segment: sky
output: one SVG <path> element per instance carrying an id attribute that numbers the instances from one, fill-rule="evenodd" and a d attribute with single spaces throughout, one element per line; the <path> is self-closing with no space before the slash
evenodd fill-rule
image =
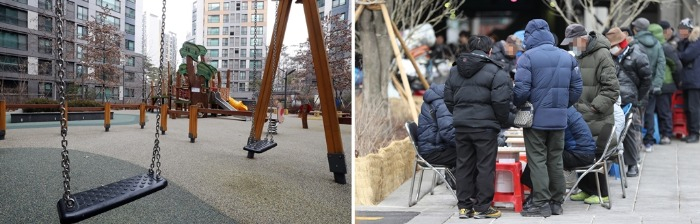
<path id="1" fill-rule="evenodd" d="M 168 0 L 166 8 L 166 33 L 170 31 L 176 33 L 179 47 L 186 39 L 187 33 L 191 31 L 191 16 L 193 0 Z M 293 4 L 290 14 L 284 42 L 283 45 L 294 45 L 304 42 L 308 37 L 308 33 L 306 30 L 306 23 L 302 4 Z M 269 46 L 271 37 L 275 14 L 275 6 L 277 2 L 268 0 L 268 18 L 265 18 L 268 22 L 266 37 Z M 144 12 L 151 13 L 161 17 L 162 0 L 144 0 Z"/>

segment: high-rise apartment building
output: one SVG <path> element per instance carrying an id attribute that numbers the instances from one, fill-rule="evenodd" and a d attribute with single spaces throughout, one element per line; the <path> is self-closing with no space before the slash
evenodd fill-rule
<path id="1" fill-rule="evenodd" d="M 145 36 L 146 43 L 145 44 L 144 54 L 150 58 L 152 65 L 156 67 L 160 66 L 160 36 L 162 20 L 161 22 L 161 16 L 155 14 L 144 12 L 143 15 Z M 179 65 L 177 58 L 178 50 L 176 34 L 174 32 L 166 31 L 164 41 L 164 59 L 167 64 L 171 66 L 171 69 Z"/>
<path id="2" fill-rule="evenodd" d="M 57 94 L 57 72 L 56 53 L 53 49 L 56 29 L 56 22 L 54 18 L 55 0 L 0 0 L 0 91 L 8 100 L 17 102 L 30 98 L 45 97 L 55 99 Z M 140 28 L 142 18 L 138 16 L 142 10 L 143 0 L 75 0 L 65 1 L 64 48 L 65 67 L 67 71 L 66 80 L 69 85 L 77 85 L 77 81 L 90 70 L 82 63 L 83 49 L 87 41 L 80 38 L 88 34 L 86 23 L 90 20 L 94 20 L 97 15 L 103 12 L 103 7 L 109 8 L 111 12 L 105 20 L 118 28 L 124 35 L 124 39 L 120 46 L 124 60 L 120 66 L 124 77 L 118 85 L 110 85 L 105 90 L 105 94 L 110 100 L 135 102 L 141 99 L 142 81 L 142 48 L 135 46 L 141 46 L 143 32 Z M 102 87 L 96 81 L 80 82 L 80 87 L 94 90 L 100 94 Z"/>
<path id="3" fill-rule="evenodd" d="M 192 16 L 192 29 L 188 39 L 197 44 L 204 45 L 208 50 L 206 57 L 207 62 L 218 68 L 224 79 L 227 69 L 232 71 L 231 79 L 226 81 L 231 83 L 231 97 L 242 99 L 252 98 L 250 87 L 254 69 L 257 73 L 257 79 L 261 78 L 264 59 L 266 55 L 266 29 L 268 21 L 274 23 L 274 17 L 267 14 L 268 5 L 267 1 L 233 0 L 197 0 L 193 3 Z M 253 36 L 257 31 L 257 39 Z"/>

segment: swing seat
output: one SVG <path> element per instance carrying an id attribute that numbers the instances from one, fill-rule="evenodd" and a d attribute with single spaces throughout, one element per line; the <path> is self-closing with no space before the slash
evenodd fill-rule
<path id="1" fill-rule="evenodd" d="M 262 140 L 261 140 L 251 144 L 244 147 L 244 150 L 254 153 L 262 153 L 277 146 L 277 142 L 266 140 L 268 139 L 264 139 Z"/>
<path id="2" fill-rule="evenodd" d="M 86 191 L 71 195 L 75 200 L 75 204 L 73 208 L 68 208 L 63 198 L 59 200 L 57 205 L 60 221 L 62 223 L 72 223 L 81 221 L 131 202 L 145 196 L 163 189 L 168 185 L 167 180 L 163 178 L 155 179 L 150 175 L 146 173 Z"/>

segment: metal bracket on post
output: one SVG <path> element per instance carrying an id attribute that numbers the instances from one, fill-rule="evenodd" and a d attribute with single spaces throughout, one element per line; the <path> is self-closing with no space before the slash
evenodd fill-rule
<path id="1" fill-rule="evenodd" d="M 328 159 L 330 171 L 334 173 L 335 182 L 341 184 L 346 184 L 346 180 L 345 175 L 347 172 L 346 163 L 344 154 L 332 154 L 328 153 Z"/>

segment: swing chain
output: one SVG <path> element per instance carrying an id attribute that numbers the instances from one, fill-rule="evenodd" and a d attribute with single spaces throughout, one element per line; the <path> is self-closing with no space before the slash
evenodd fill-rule
<path id="1" fill-rule="evenodd" d="M 251 112 L 253 113 L 253 117 L 252 115 L 251 120 L 252 123 L 249 137 L 247 141 L 248 145 L 253 143 L 254 141 L 254 135 L 255 121 L 254 117 L 257 99 L 259 95 L 260 87 L 258 87 L 256 91 L 254 91 L 252 96 L 254 100 L 252 104 L 252 108 Z M 251 86 L 256 83 L 257 75 L 256 77 L 257 70 L 257 66 L 253 66 L 253 76 L 251 82 Z M 254 36 L 254 40 L 257 40 L 258 34 L 257 19 L 256 19 L 252 22 L 254 22 L 254 30 L 253 34 Z M 253 61 L 257 61 L 257 48 L 258 50 L 257 44 L 253 44 L 254 50 L 253 57 Z M 254 7 L 254 15 L 257 16 L 258 10 L 257 6 L 254 1 L 253 9 Z"/>
<path id="2" fill-rule="evenodd" d="M 274 72 L 272 72 L 272 80 L 274 81 L 277 71 L 277 66 L 278 60 L 276 60 L 277 50 L 276 46 L 277 38 L 275 38 L 277 35 L 277 24 L 279 19 L 278 12 L 279 1 L 277 1 L 276 3 L 275 16 L 276 14 L 275 19 L 272 37 L 272 42 L 270 46 L 272 46 L 272 60 L 273 64 L 272 68 Z M 266 134 L 265 139 L 270 139 L 270 142 L 274 142 L 274 136 L 270 134 L 270 129 L 272 126 L 272 111 L 270 111 L 269 116 L 269 121 Z M 268 106 L 275 106 L 273 101 L 271 99 Z M 279 122 L 279 114 L 277 118 Z M 269 98 L 272 98 L 272 94 L 271 97 Z M 269 59 L 268 62 L 270 62 Z M 280 109 L 279 107 L 278 110 Z"/>
<path id="3" fill-rule="evenodd" d="M 57 36 L 57 61 L 59 69 L 57 70 L 60 86 L 58 87 L 59 91 L 60 108 L 61 118 L 60 123 L 61 129 L 60 133 L 62 138 L 61 142 L 62 150 L 61 154 L 62 158 L 61 165 L 63 168 L 62 175 L 64 179 L 63 183 L 64 191 L 63 198 L 65 203 L 68 208 L 71 208 L 75 206 L 75 199 L 72 197 L 70 187 L 70 162 L 68 148 L 68 141 L 66 140 L 67 132 L 67 113 L 65 105 L 66 104 L 65 95 L 65 86 L 66 84 L 64 79 L 65 73 L 65 62 L 63 58 L 63 24 L 64 20 L 63 7 L 63 0 L 57 0 L 55 9 L 57 29 L 56 38 Z"/>
<path id="4" fill-rule="evenodd" d="M 160 55 L 159 76 L 157 92 L 156 99 L 156 104 L 157 108 L 162 109 L 161 106 L 163 102 L 164 98 L 161 97 L 162 91 L 162 85 L 164 65 L 164 39 L 166 12 L 166 0 L 163 0 L 161 24 L 160 43 Z M 149 170 L 149 175 L 152 175 L 155 179 L 159 179 L 161 171 L 160 168 L 160 153 L 159 138 L 161 114 L 159 110 L 156 116 L 156 130 L 152 158 Z M 155 166 L 155 172 L 154 169 L 154 164 Z"/>

